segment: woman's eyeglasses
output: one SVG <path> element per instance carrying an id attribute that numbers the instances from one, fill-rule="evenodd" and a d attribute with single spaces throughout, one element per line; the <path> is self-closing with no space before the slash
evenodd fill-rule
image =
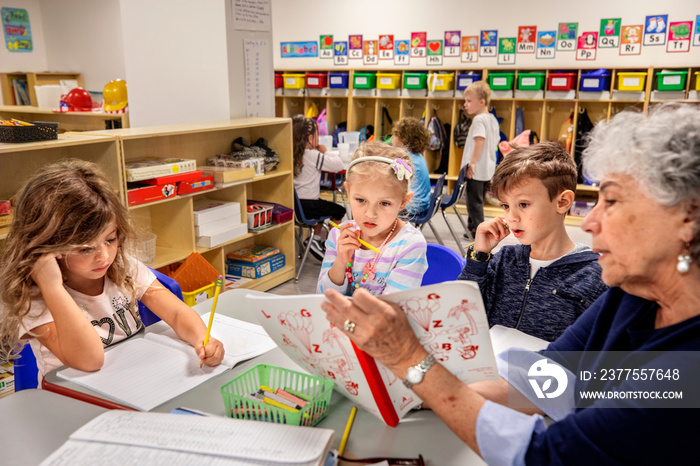
<path id="1" fill-rule="evenodd" d="M 378 457 L 355 459 L 347 458 L 339 455 L 339 459 L 344 462 L 354 463 L 371 464 L 377 463 L 385 461 L 390 465 L 394 465 L 399 466 L 407 465 L 426 466 L 422 455 L 419 455 L 418 458 L 402 458 L 382 457 Z"/>

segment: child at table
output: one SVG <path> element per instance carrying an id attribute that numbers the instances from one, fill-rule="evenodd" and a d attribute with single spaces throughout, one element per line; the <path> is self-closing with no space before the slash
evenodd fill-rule
<path id="1" fill-rule="evenodd" d="M 95 164 L 80 160 L 70 160 L 41 167 L 17 192 L 13 205 L 15 215 L 0 258 L 0 360 L 11 350 L 18 354 L 23 340 L 28 339 L 36 357 L 40 380 L 48 372 L 62 365 L 85 371 L 98 371 L 104 363 L 104 348 L 132 336 L 143 328 L 138 309 L 138 299 L 175 330 L 179 338 L 191 344 L 203 364 L 214 366 L 220 363 L 224 355 L 223 345 L 212 337 L 204 348 L 206 326 L 200 316 L 163 286 L 146 266 L 127 254 L 133 234 L 128 211 L 104 175 Z"/>
<path id="2" fill-rule="evenodd" d="M 429 175 L 429 170 L 425 159 L 423 153 L 428 147 L 430 136 L 428 131 L 424 124 L 418 119 L 411 117 L 405 117 L 398 121 L 392 128 L 392 145 L 398 147 L 406 149 L 412 161 L 414 168 L 413 180 L 411 186 L 413 197 L 407 212 L 410 215 L 417 215 L 429 209 L 430 201 L 431 187 Z"/>
<path id="3" fill-rule="evenodd" d="M 366 142 L 357 149 L 347 170 L 345 186 L 351 206 L 352 220 L 332 229 L 326 244 L 326 250 L 316 291 L 321 293 L 330 288 L 350 296 L 358 287 L 364 287 L 374 295 L 420 287 L 423 275 L 427 269 L 426 250 L 426 241 L 421 232 L 399 218 L 399 213 L 406 208 L 413 194 L 409 189 L 414 171 L 410 156 L 404 149 L 393 147 L 381 142 Z M 359 240 L 372 246 L 375 250 L 370 249 Z"/>
<path id="4" fill-rule="evenodd" d="M 323 145 L 319 143 L 317 122 L 313 119 L 295 115 L 292 120 L 293 126 L 293 152 L 294 174 L 294 186 L 306 219 L 316 219 L 330 216 L 336 223 L 340 222 L 345 215 L 346 211 L 345 207 L 332 202 L 320 199 L 320 182 L 322 171 L 337 173 L 346 169 L 337 151 L 330 151 Z M 322 260 L 325 251 L 323 223 L 317 223 L 314 228 L 310 251 L 317 259 Z"/>
<path id="5" fill-rule="evenodd" d="M 526 333 L 551 342 L 560 336 L 607 288 L 601 278 L 601 268 L 597 261 L 600 256 L 584 244 L 575 244 L 568 236 L 565 225 L 565 217 L 573 202 L 577 179 L 577 169 L 571 156 L 556 142 L 550 141 L 516 149 L 508 154 L 496 169 L 491 184 L 491 189 L 503 206 L 505 215 L 480 224 L 476 231 L 475 242 L 467 249 L 467 263 L 458 279 L 477 281 L 481 291 L 490 326 L 499 325 L 518 329 Z M 512 232 L 521 244 L 503 247 L 492 256 L 491 251 Z"/>

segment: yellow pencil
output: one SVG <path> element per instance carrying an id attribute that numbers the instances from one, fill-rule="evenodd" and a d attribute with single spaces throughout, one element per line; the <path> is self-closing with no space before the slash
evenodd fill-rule
<path id="1" fill-rule="evenodd" d="M 370 249 L 378 254 L 382 253 L 376 248 L 365 241 L 359 238 L 358 237 L 358 241 L 363 245 Z M 332 221 L 329 220 L 329 224 L 334 227 L 339 229 L 340 227 Z"/>
<path id="2" fill-rule="evenodd" d="M 219 275 L 216 282 L 215 289 L 215 293 L 209 320 L 207 330 L 203 344 L 203 347 L 206 347 L 207 343 L 208 343 L 212 326 L 217 303 L 219 294 L 222 284 L 223 276 Z M 203 365 L 203 363 L 200 363 L 200 369 Z"/>
<path id="3" fill-rule="evenodd" d="M 343 454 L 354 420 L 357 410 L 357 408 L 353 406 L 347 422 L 346 426 L 338 451 L 338 455 L 340 456 Z"/>

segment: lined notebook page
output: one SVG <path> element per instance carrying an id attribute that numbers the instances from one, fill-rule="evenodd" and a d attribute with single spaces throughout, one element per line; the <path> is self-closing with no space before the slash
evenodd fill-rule
<path id="1" fill-rule="evenodd" d="M 84 372 L 69 368 L 57 372 L 57 376 L 93 390 L 105 396 L 109 397 L 135 409 L 147 411 L 191 389 L 229 369 L 224 365 L 213 367 L 206 366 L 199 368 L 200 361 L 191 346 L 187 352 L 143 338 L 133 338 L 105 352 L 105 361 L 101 370 L 94 372 Z"/>
<path id="2" fill-rule="evenodd" d="M 261 464 L 277 463 L 292 464 L 318 464 L 325 456 L 334 435 L 334 430 L 213 417 L 189 416 L 161 413 L 144 413 L 113 410 L 102 414 L 79 429 L 70 436 L 70 440 L 48 458 L 43 465 L 84 463 L 96 444 L 104 460 L 105 448 L 112 448 L 108 444 L 120 446 L 115 453 L 105 457 L 128 458 L 130 463 L 137 464 L 133 455 L 147 455 L 158 458 L 158 464 L 163 464 L 161 457 L 165 450 L 179 453 L 171 456 L 168 465 L 185 464 L 185 459 L 189 458 L 189 464 L 216 464 L 214 456 L 246 461 L 240 464 L 250 464 L 251 460 Z M 155 455 L 147 450 L 158 449 Z M 232 464 L 227 461 L 219 464 Z"/>

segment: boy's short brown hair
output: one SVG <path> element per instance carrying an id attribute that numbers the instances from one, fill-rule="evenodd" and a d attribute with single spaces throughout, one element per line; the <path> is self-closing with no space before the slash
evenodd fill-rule
<path id="1" fill-rule="evenodd" d="M 474 95 L 480 100 L 483 99 L 485 102 L 485 106 L 488 107 L 490 102 L 491 90 L 489 84 L 485 81 L 480 80 L 472 82 L 465 90 L 463 94 L 470 93 Z"/>
<path id="2" fill-rule="evenodd" d="M 572 157 L 556 141 L 546 141 L 525 147 L 517 147 L 505 157 L 503 161 L 497 166 L 491 181 L 491 191 L 499 199 L 501 194 L 507 192 L 526 178 L 532 178 L 539 179 L 547 189 L 550 200 L 565 190 L 570 190 L 575 192 L 577 183 L 577 169 Z"/>
<path id="3" fill-rule="evenodd" d="M 430 135 L 424 124 L 416 118 L 410 117 L 406 117 L 399 120 L 394 126 L 392 130 L 392 136 L 398 139 L 406 148 L 410 153 L 417 154 L 421 154 L 427 149 L 430 139 Z"/>

